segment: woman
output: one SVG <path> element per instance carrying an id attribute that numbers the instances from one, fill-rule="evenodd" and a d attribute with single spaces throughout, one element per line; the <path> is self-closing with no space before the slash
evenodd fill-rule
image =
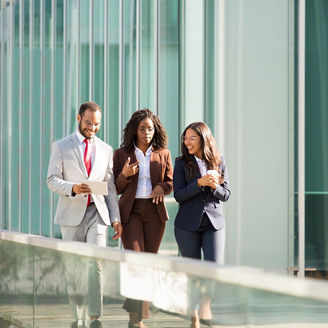
<path id="1" fill-rule="evenodd" d="M 164 127 L 158 117 L 148 109 L 142 109 L 133 113 L 123 132 L 123 141 L 120 148 L 114 152 L 113 167 L 117 192 L 121 194 L 119 205 L 123 231 L 121 237 L 124 248 L 140 252 L 157 253 L 163 236 L 168 217 L 164 201 L 164 196 L 170 194 L 173 188 L 171 155 L 167 147 L 168 138 Z M 129 312 L 129 327 L 143 327 L 142 318 L 148 318 L 148 309 L 142 301 L 127 299 L 123 307 Z M 142 309 L 144 306 L 144 314 Z"/>
<path id="2" fill-rule="evenodd" d="M 182 156 L 176 159 L 173 178 L 174 184 L 174 196 L 179 205 L 179 209 L 175 221 L 175 237 L 182 256 L 197 259 L 201 259 L 201 251 L 203 251 L 203 256 L 204 260 L 212 261 L 223 265 L 224 257 L 225 233 L 225 222 L 220 203 L 228 200 L 230 193 L 226 167 L 222 157 L 219 154 L 214 139 L 208 126 L 202 122 L 196 122 L 187 126 L 182 135 L 181 142 L 181 148 Z M 206 296 L 202 302 L 199 311 L 196 310 L 192 312 L 192 323 L 191 327 L 199 327 L 200 322 L 210 325 L 211 313 L 209 305 L 210 299 Z"/>

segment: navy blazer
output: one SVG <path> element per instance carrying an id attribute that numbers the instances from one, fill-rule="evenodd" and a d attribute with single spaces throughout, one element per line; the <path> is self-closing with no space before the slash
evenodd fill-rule
<path id="1" fill-rule="evenodd" d="M 174 197 L 179 204 L 179 209 L 175 221 L 175 227 L 190 231 L 196 231 L 200 224 L 204 212 L 206 212 L 212 224 L 217 231 L 225 226 L 225 222 L 220 202 L 224 202 L 229 199 L 230 193 L 227 171 L 223 157 L 218 169 L 223 172 L 224 172 L 225 180 L 223 184 L 218 186 L 215 190 L 209 187 L 199 187 L 197 181 L 201 176 L 196 160 L 194 159 L 198 170 L 196 177 L 190 179 L 187 168 L 182 157 L 176 158 L 173 176 Z"/>

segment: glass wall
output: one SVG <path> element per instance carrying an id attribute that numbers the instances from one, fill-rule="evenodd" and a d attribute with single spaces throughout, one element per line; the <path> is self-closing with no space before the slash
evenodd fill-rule
<path id="1" fill-rule="evenodd" d="M 325 275 L 328 267 L 328 197 L 328 177 L 327 173 L 328 159 L 327 145 L 328 139 L 327 129 L 328 119 L 327 107 L 328 103 L 327 86 L 328 88 L 328 66 L 327 62 L 328 54 L 328 30 L 327 26 L 328 4 L 326 1 L 306 1 L 306 47 L 305 51 L 306 65 L 306 73 L 305 115 L 306 120 L 305 127 L 306 142 L 305 147 L 306 158 L 305 167 L 305 196 L 306 218 L 305 225 L 306 229 L 305 238 L 305 259 L 307 268 L 314 268 L 320 271 L 322 275 Z"/>
<path id="2" fill-rule="evenodd" d="M 179 117 L 179 0 L 157 1 L 135 0 L 118 1 L 54 0 L 50 1 L 23 0 L 2 2 L 1 9 L 1 140 L 0 144 L 1 168 L 1 228 L 50 236 L 60 237 L 59 227 L 52 224 L 58 197 L 51 193 L 46 186 L 46 176 L 52 142 L 73 132 L 76 128 L 76 116 L 80 103 L 91 100 L 97 102 L 103 109 L 103 123 L 99 136 L 115 148 L 120 144 L 122 130 L 135 109 L 147 107 L 159 114 L 168 130 L 173 158 L 178 155 Z M 172 247 L 172 225 L 169 224 L 170 236 L 165 238 Z M 175 214 L 176 207 L 171 201 L 169 208 L 172 218 Z"/>
<path id="3" fill-rule="evenodd" d="M 46 175 L 52 142 L 73 132 L 76 127 L 76 114 L 81 103 L 90 99 L 98 102 L 103 109 L 103 123 L 99 136 L 115 148 L 119 147 L 123 129 L 132 112 L 138 108 L 148 107 L 158 114 L 166 127 L 169 135 L 169 147 L 173 159 L 179 155 L 179 137 L 186 125 L 193 121 L 205 121 L 211 128 L 228 166 L 232 196 L 224 208 L 227 224 L 226 262 L 230 264 L 246 264 L 284 271 L 297 265 L 297 213 L 295 200 L 297 180 L 297 149 L 294 143 L 297 138 L 297 107 L 295 103 L 297 84 L 297 1 L 293 0 L 217 0 L 113 0 L 105 1 L 71 0 L 19 0 L 2 2 L 0 17 L 0 127 L 1 131 L 0 152 L 0 227 L 4 229 L 60 237 L 59 227 L 52 224 L 58 198 L 46 188 Z M 324 173 L 325 163 L 326 118 L 325 111 L 327 32 L 325 17 L 328 9 L 325 1 L 307 1 L 306 16 L 306 266 L 321 269 L 327 268 L 326 203 L 326 188 L 328 181 Z M 178 206 L 170 196 L 168 207 L 170 216 L 161 250 L 177 253 L 173 232 L 174 217 Z"/>
<path id="4" fill-rule="evenodd" d="M 90 244 L 76 243 L 67 251 L 67 242 L 36 237 L 28 238 L 22 234 L 1 233 L 0 239 L 0 327 L 68 327 L 75 320 L 76 302 L 81 311 L 78 318 L 84 321 L 88 319 L 84 314 L 88 304 L 92 304 L 88 290 L 92 282 L 92 273 L 95 266 L 102 268 L 104 285 L 102 326 L 107 327 L 127 327 L 129 318 L 128 314 L 122 307 L 126 297 L 151 302 L 149 317 L 144 319 L 144 324 L 150 327 L 189 327 L 191 313 L 201 306 L 208 310 L 208 318 L 214 327 L 248 327 L 253 326 L 282 328 L 291 327 L 317 328 L 326 326 L 328 321 L 328 287 L 324 282 L 298 279 L 270 273 L 265 270 L 241 267 L 218 267 L 209 263 L 202 264 L 198 261 L 142 253 L 124 252 L 117 250 L 100 248 Z"/>

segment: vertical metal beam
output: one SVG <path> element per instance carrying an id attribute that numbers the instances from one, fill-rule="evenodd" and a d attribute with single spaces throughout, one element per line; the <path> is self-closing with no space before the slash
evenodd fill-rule
<path id="1" fill-rule="evenodd" d="M 109 68 L 108 61 L 108 1 L 105 0 L 104 3 L 104 104 L 103 117 L 104 127 L 103 125 L 104 140 L 108 142 L 107 137 L 108 139 L 108 125 L 107 127 L 108 122 L 107 121 L 109 109 L 108 98 L 108 66 Z"/>
<path id="2" fill-rule="evenodd" d="M 183 60 L 179 60 L 179 78 L 180 82 L 179 101 L 179 136 L 185 127 L 186 116 L 185 114 L 186 110 L 185 101 L 185 70 L 186 72 L 185 65 L 185 52 L 186 44 L 185 39 L 186 13 L 186 5 L 185 0 L 181 0 L 179 3 L 179 18 L 181 22 L 180 25 L 180 33 L 179 38 L 180 36 L 179 49 L 179 59 L 183 57 Z"/>
<path id="3" fill-rule="evenodd" d="M 305 265 L 305 26 L 306 6 L 305 0 L 299 0 L 298 25 L 298 103 L 298 249 L 298 276 L 304 279 Z"/>
<path id="4" fill-rule="evenodd" d="M 4 101 L 4 71 L 5 67 L 4 62 L 4 48 L 5 44 L 4 35 L 4 30 L 5 24 L 4 26 L 5 13 L 3 7 L 0 11 L 1 19 L 1 59 L 0 66 L 1 64 L 0 85 L 0 130 L 4 132 L 3 127 L 4 121 L 3 123 Z M 4 170 L 3 165 L 0 165 L 0 193 L 1 191 L 0 200 L 0 216 L 1 214 L 0 223 L 0 227 L 4 229 L 4 181 L 3 183 L 4 175 Z M 4 159 L 4 153 L 3 149 L 4 143 L 3 138 L 1 138 L 0 143 L 0 157 L 2 162 Z"/>
<path id="5" fill-rule="evenodd" d="M 68 119 L 67 96 L 67 49 L 67 0 L 63 0 L 63 25 L 64 23 L 63 30 L 63 70 L 64 68 L 63 77 L 64 81 L 63 82 L 63 102 L 64 112 L 63 129 L 64 135 L 68 135 L 68 123 L 67 125 Z"/>
<path id="6" fill-rule="evenodd" d="M 32 183 L 31 179 L 32 173 L 32 164 L 31 160 L 32 148 L 32 122 L 33 94 L 33 90 L 32 90 L 34 74 L 33 69 L 33 59 L 34 37 L 34 0 L 30 0 L 29 7 L 29 65 L 29 175 L 28 179 L 29 183 L 29 194 L 28 198 L 29 210 L 29 233 L 33 232 L 32 231 L 32 213 L 31 196 L 33 191 L 32 188 Z"/>
<path id="7" fill-rule="evenodd" d="M 52 0 L 51 5 L 52 20 L 51 21 L 51 70 L 50 74 L 51 78 L 50 103 L 51 103 L 50 116 L 51 123 L 50 128 L 51 129 L 50 134 L 51 142 L 55 141 L 54 140 L 54 128 L 53 124 L 54 120 L 55 100 L 55 60 L 56 38 L 56 0 Z M 50 237 L 54 237 L 54 193 L 51 193 L 50 200 L 50 210 L 51 216 L 50 221 L 51 219 L 50 226 Z"/>
<path id="8" fill-rule="evenodd" d="M 80 28 L 80 15 L 81 9 L 80 0 L 77 0 L 77 46 L 77 92 L 76 107 L 76 111 L 80 110 L 79 109 L 81 88 L 81 76 L 80 71 L 81 55 L 81 51 Z"/>
<path id="9" fill-rule="evenodd" d="M 155 112 L 158 116 L 159 112 L 159 60 L 159 1 L 155 0 L 154 5 L 154 15 L 155 19 L 154 24 L 154 100 Z"/>
<path id="10" fill-rule="evenodd" d="M 289 86 L 288 96 L 289 94 L 288 127 L 289 132 L 288 135 L 288 184 L 289 188 L 288 193 L 288 267 L 295 267 L 295 179 L 296 181 L 295 172 L 295 125 L 297 124 L 295 121 L 295 29 L 296 31 L 295 22 L 295 0 L 289 0 L 289 29 L 288 27 L 289 49 L 288 53 L 289 59 L 289 72 L 288 76 Z M 293 275 L 293 271 L 289 271 L 289 275 Z"/>
<path id="11" fill-rule="evenodd" d="M 140 48 L 141 36 L 140 38 L 141 30 L 140 22 L 141 20 L 140 14 L 141 15 L 140 5 L 141 0 L 136 0 L 136 108 L 139 109 L 140 107 L 140 52 L 141 54 Z"/>
<path id="12" fill-rule="evenodd" d="M 11 139 L 12 133 L 12 123 L 13 101 L 12 103 L 13 95 L 13 90 L 12 86 L 13 80 L 13 50 L 14 44 L 13 46 L 14 40 L 14 17 L 13 2 L 10 2 L 9 7 L 9 48 L 8 55 L 9 53 L 8 59 L 9 63 L 8 68 L 9 66 L 8 87 L 8 95 L 9 99 L 8 106 L 8 120 L 7 124 L 8 132 L 8 157 L 9 161 L 8 174 L 9 179 L 8 188 L 8 221 L 9 219 L 8 225 L 8 229 L 11 230 L 12 228 L 12 205 L 11 207 L 12 201 L 12 137 Z"/>
<path id="13" fill-rule="evenodd" d="M 24 68 L 23 62 L 24 32 L 24 0 L 19 3 L 19 113 L 18 117 L 19 123 L 19 151 L 18 156 L 19 166 L 18 179 L 19 183 L 18 188 L 18 204 L 19 226 L 19 231 L 22 232 L 22 164 L 22 132 L 23 128 L 22 127 L 23 103 L 23 86 L 24 76 L 23 72 Z"/>
<path id="14" fill-rule="evenodd" d="M 123 120 L 123 57 L 124 53 L 123 44 L 123 36 L 124 32 L 123 27 L 124 29 L 123 20 L 123 14 L 124 0 L 120 0 L 119 11 L 119 117 L 118 115 L 119 121 L 119 127 L 118 131 L 119 137 L 119 143 L 121 140 L 121 132 L 123 128 L 122 124 Z"/>
<path id="15" fill-rule="evenodd" d="M 93 21 L 94 11 L 93 0 L 90 0 L 89 23 L 90 21 L 89 32 L 90 43 L 89 50 L 89 100 L 93 100 L 93 88 L 94 84 L 93 71 L 93 67 L 94 57 L 93 59 L 94 53 L 94 48 L 93 29 Z"/>
<path id="16" fill-rule="evenodd" d="M 40 133 L 40 177 L 43 177 L 43 152 L 44 154 L 43 147 L 44 144 L 43 139 L 43 135 L 42 130 L 43 132 L 44 112 L 45 108 L 44 107 L 44 94 L 45 72 L 45 50 L 44 52 L 45 42 L 44 38 L 45 32 L 45 21 L 44 17 L 45 15 L 44 11 L 45 9 L 44 0 L 40 0 L 40 52 L 41 56 L 40 65 L 40 79 L 41 83 L 40 88 L 40 127 L 39 125 Z M 43 228 L 43 197 L 44 191 L 42 181 L 40 178 L 40 186 L 39 184 L 40 192 L 39 217 L 39 221 L 40 233 L 42 236 Z"/>

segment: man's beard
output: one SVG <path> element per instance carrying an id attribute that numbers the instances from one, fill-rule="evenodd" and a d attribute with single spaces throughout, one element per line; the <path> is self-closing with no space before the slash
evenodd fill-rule
<path id="1" fill-rule="evenodd" d="M 81 122 L 80 121 L 78 128 L 79 126 L 79 131 L 82 135 L 83 136 L 87 139 L 91 139 L 93 137 L 87 136 L 85 135 L 83 131 L 81 126 Z"/>

